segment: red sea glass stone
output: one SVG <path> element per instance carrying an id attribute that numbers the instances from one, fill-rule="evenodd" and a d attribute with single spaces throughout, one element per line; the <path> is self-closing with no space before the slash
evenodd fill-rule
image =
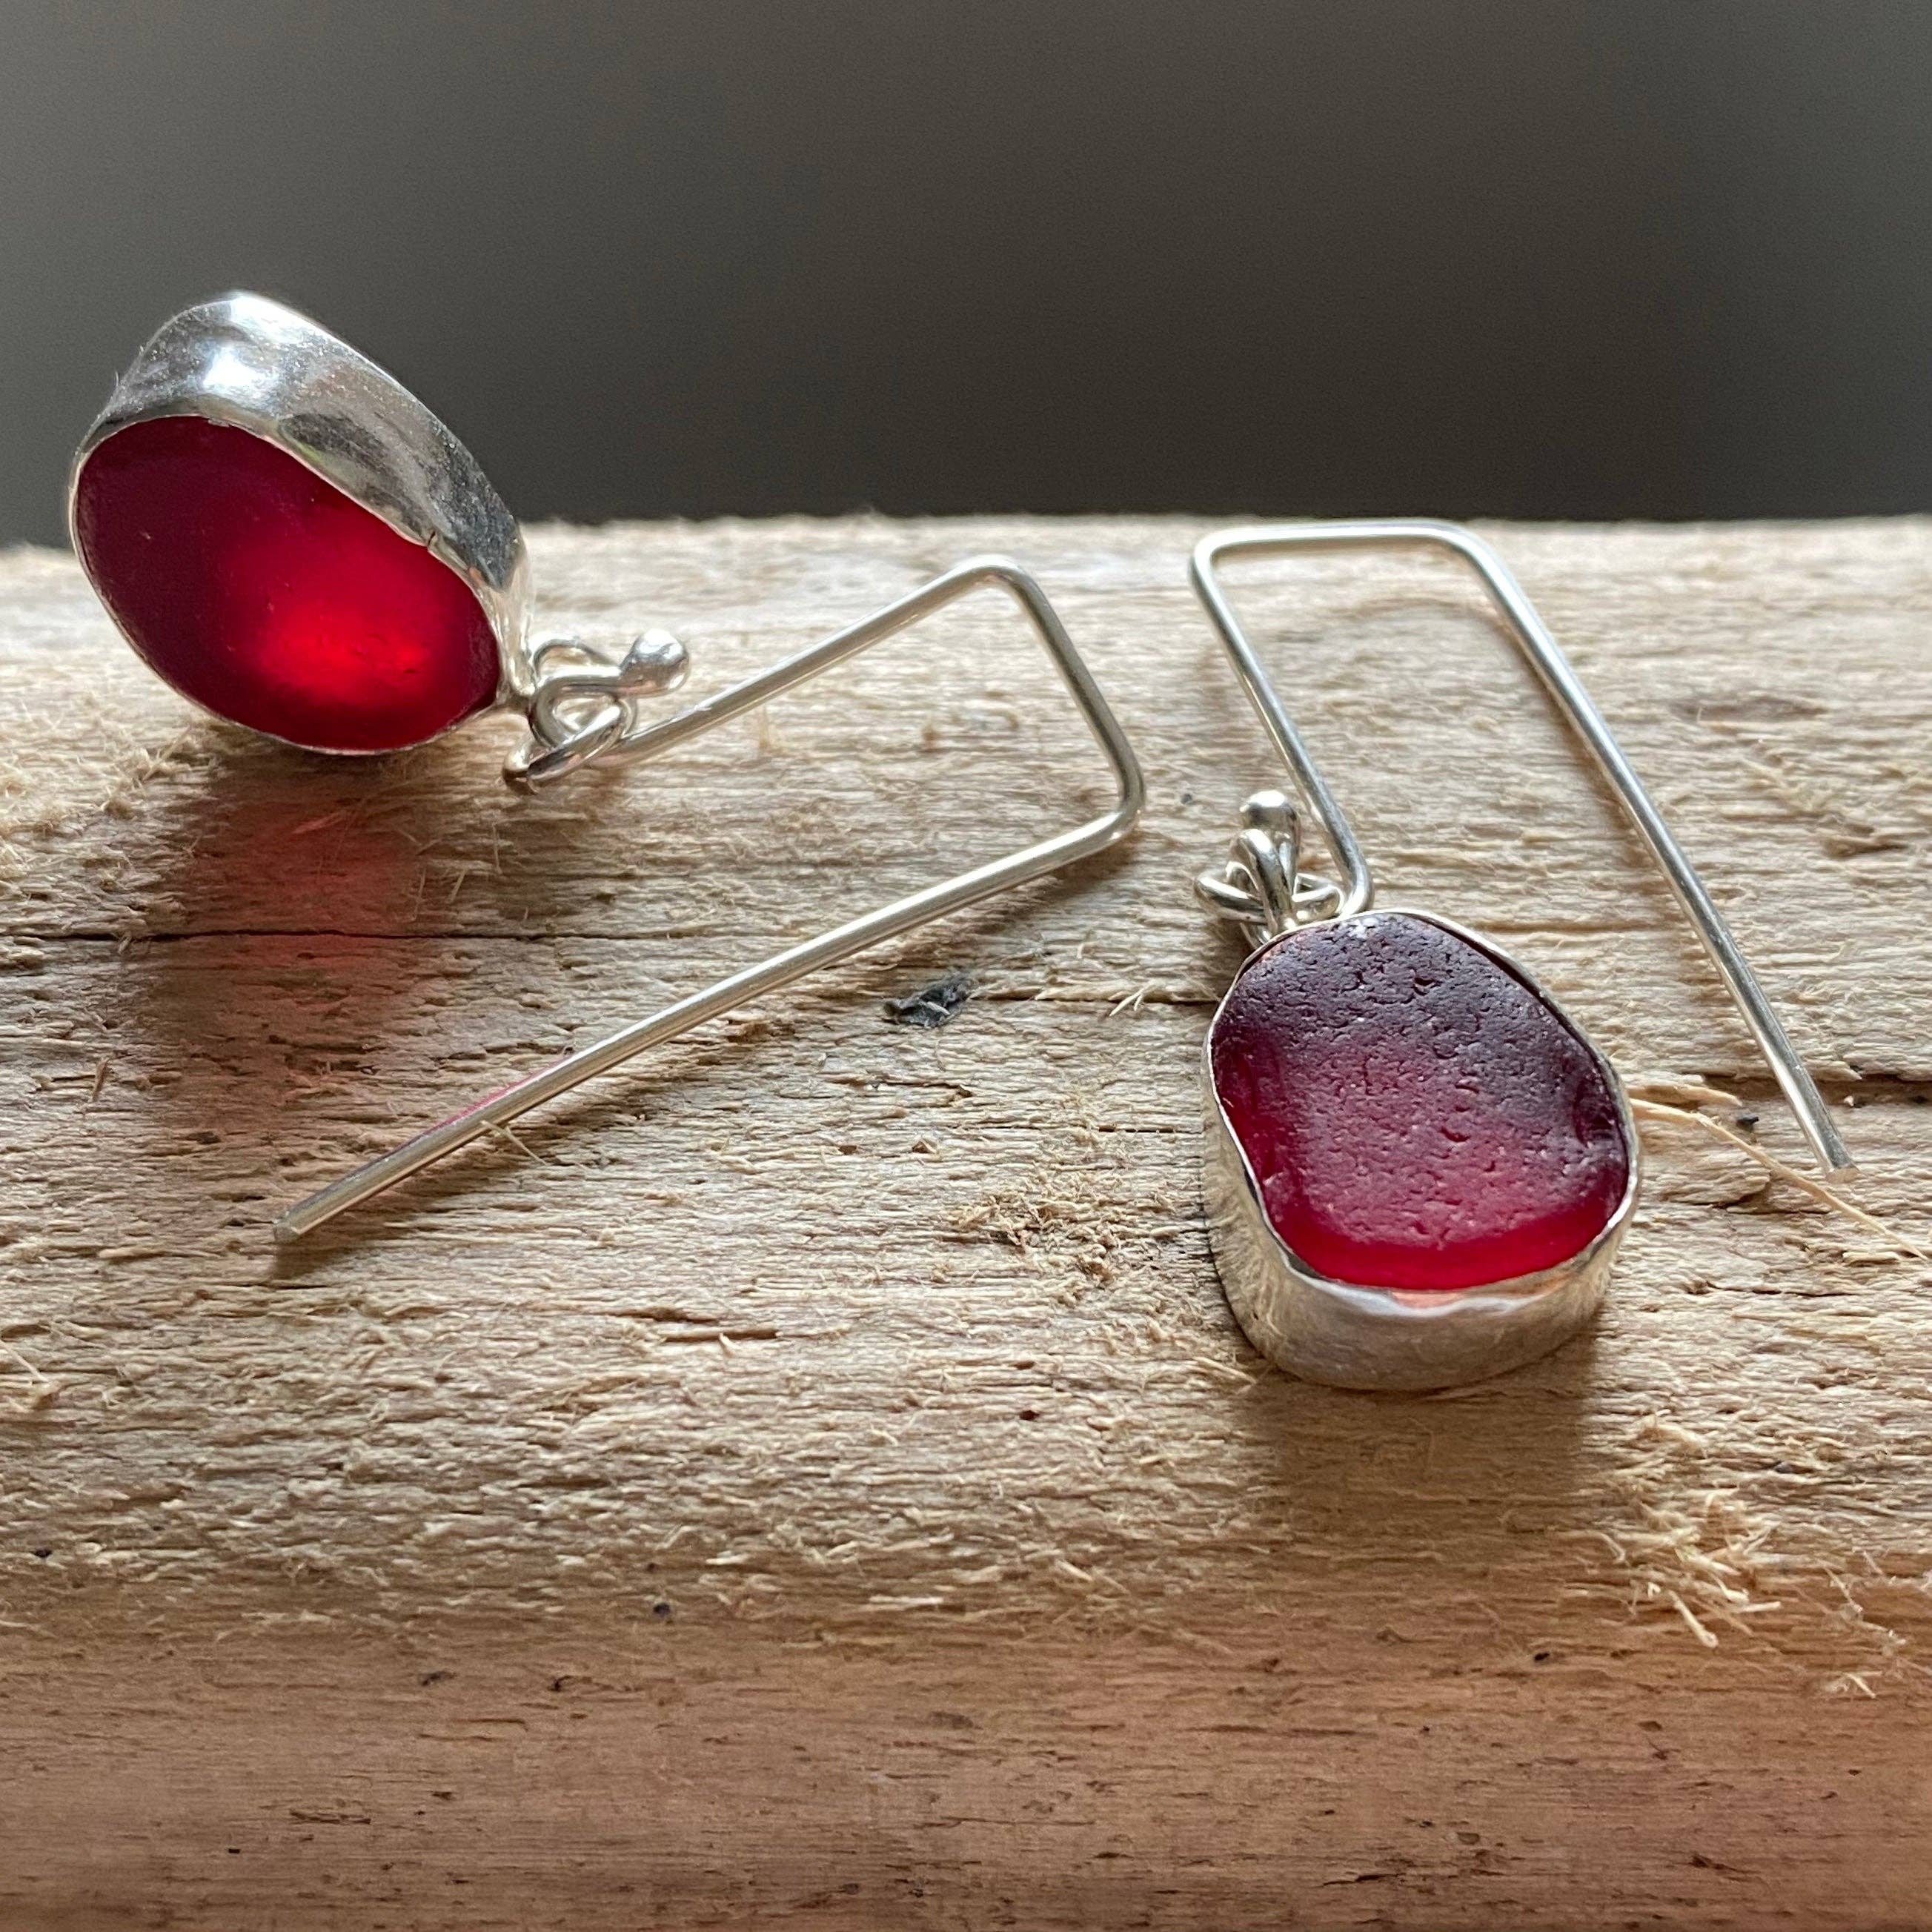
<path id="1" fill-rule="evenodd" d="M 1418 916 L 1390 912 L 1313 926 L 1280 938 L 1248 962 L 1218 1011 L 1209 1042 L 1213 1081 L 1225 1118 L 1246 1156 L 1271 1226 L 1290 1250 L 1313 1271 L 1340 1282 L 1410 1290 L 1449 1290 L 1497 1282 L 1560 1264 L 1590 1244 L 1619 1208 L 1632 1160 L 1618 1102 L 1597 1058 L 1560 1012 L 1502 962 L 1454 934 Z"/>
<path id="2" fill-rule="evenodd" d="M 112 434 L 87 458 L 76 485 L 75 529 L 80 555 L 104 602 L 141 656 L 170 684 L 217 715 L 310 748 L 376 752 L 420 742 L 494 701 L 500 677 L 496 643 L 482 605 L 454 571 L 274 445 L 238 428 L 184 416 L 139 422 Z"/>

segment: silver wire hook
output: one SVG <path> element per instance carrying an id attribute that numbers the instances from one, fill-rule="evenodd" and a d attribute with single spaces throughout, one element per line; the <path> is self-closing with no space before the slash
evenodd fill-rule
<path id="1" fill-rule="evenodd" d="M 1819 1091 L 1715 905 L 1577 675 L 1508 566 L 1491 548 L 1466 527 L 1445 521 L 1415 518 L 1238 526 L 1212 533 L 1197 544 L 1190 561 L 1190 579 L 1226 646 L 1248 696 L 1316 814 L 1341 876 L 1342 913 L 1363 910 L 1373 902 L 1373 878 L 1346 817 L 1318 772 L 1250 644 L 1220 584 L 1216 568 L 1224 558 L 1288 551 L 1420 547 L 1450 554 L 1474 569 L 1506 629 L 1585 746 L 1647 845 L 1727 988 L 1783 1092 L 1820 1168 L 1829 1175 L 1853 1172 L 1852 1160 Z"/>
<path id="2" fill-rule="evenodd" d="M 611 747 L 630 759 L 648 758 L 757 706 L 982 586 L 1002 589 L 1014 598 L 1042 642 L 1113 772 L 1117 802 L 1101 817 L 908 896 L 734 974 L 538 1072 L 423 1132 L 298 1203 L 274 1223 L 278 1240 L 290 1242 L 468 1143 L 652 1048 L 829 964 L 1112 846 L 1130 831 L 1145 803 L 1144 782 L 1132 745 L 1039 584 L 1016 564 L 998 556 L 970 559 L 830 638 Z"/>

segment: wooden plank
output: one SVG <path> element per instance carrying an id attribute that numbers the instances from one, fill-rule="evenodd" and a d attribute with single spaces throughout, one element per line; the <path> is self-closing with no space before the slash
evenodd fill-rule
<path id="1" fill-rule="evenodd" d="M 1130 848 L 786 994 L 458 1161 L 291 1259 L 274 1254 L 266 1217 L 303 1189 L 556 1052 L 836 919 L 1095 808 L 1106 778 L 1011 610 L 989 597 L 660 766 L 516 798 L 496 782 L 499 727 L 376 764 L 305 760 L 196 720 L 129 661 L 65 557 L 0 558 L 0 801 L 4 828 L 0 1576 L 0 1899 L 8 1925 L 238 1923 L 272 1896 L 278 1926 L 682 1926 L 805 1911 L 821 1924 L 1918 1924 L 1932 1911 L 1932 1785 L 1923 1768 L 1932 1561 L 1926 1267 L 1689 1126 L 1649 1135 L 1650 1186 L 1598 1331 L 1529 1372 L 1448 1400 L 1348 1396 L 1264 1374 L 1228 1319 L 1198 1223 L 1196 1066 L 1202 1028 L 1238 956 L 1190 896 L 1269 761 L 1182 578 L 1184 520 L 854 520 L 536 532 L 545 617 L 584 628 L 669 623 L 692 647 L 699 688 L 856 616 L 964 554 L 1006 548 L 1038 571 L 1137 739 L 1153 803 Z M 1861 1204 L 1922 1242 L 1932 1169 L 1928 967 L 1932 523 L 1496 532 L 1724 902 L 1856 1143 Z M 1427 904 L 1492 932 L 1551 984 L 1644 1091 L 1728 1088 L 1776 1154 L 1800 1146 L 1672 905 L 1467 588 L 1442 566 L 1340 560 L 1242 572 L 1241 604 L 1394 899 Z M 880 1003 L 959 968 L 976 993 L 944 1030 L 889 1024 Z"/>

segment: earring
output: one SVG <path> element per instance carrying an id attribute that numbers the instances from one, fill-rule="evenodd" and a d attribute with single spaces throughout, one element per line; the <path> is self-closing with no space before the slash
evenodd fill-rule
<path id="1" fill-rule="evenodd" d="M 664 632 L 647 632 L 616 662 L 573 638 L 525 645 L 530 577 L 521 531 L 472 456 L 410 392 L 324 328 L 274 302 L 238 293 L 176 314 L 144 346 L 76 452 L 69 491 L 75 550 L 105 606 L 139 656 L 177 690 L 215 715 L 310 750 L 367 753 L 415 746 L 494 707 L 520 711 L 527 734 L 505 765 L 511 782 L 541 786 L 588 764 L 644 760 L 748 710 L 981 587 L 999 588 L 1014 598 L 1047 650 L 1112 768 L 1117 802 L 1103 816 L 894 902 L 733 975 L 502 1091 L 302 1202 L 275 1222 L 278 1238 L 292 1240 L 439 1158 L 650 1048 L 856 952 L 1101 850 L 1126 835 L 1144 803 L 1144 784 L 1132 746 L 1038 584 L 1013 562 L 970 560 L 806 651 L 669 718 L 640 723 L 638 700 L 680 683 L 687 668 L 683 647 Z"/>
<path id="2" fill-rule="evenodd" d="M 1205 1047 L 1207 1215 L 1211 1244 L 1231 1306 L 1252 1342 L 1279 1366 L 1306 1379 L 1348 1388 L 1415 1390 L 1466 1383 L 1520 1366 L 1556 1347 L 1594 1312 L 1638 1196 L 1640 1153 L 1630 1109 L 1612 1067 L 1531 976 L 1488 940 L 1430 913 L 1374 910 L 1367 860 L 1240 628 L 1216 574 L 1223 559 L 1280 552 L 1420 547 L 1449 554 L 1474 568 L 1495 609 L 1648 844 L 1754 1036 L 1823 1170 L 1841 1173 L 1851 1163 L 1822 1100 L 1708 895 L 1555 640 L 1500 557 L 1468 530 L 1444 522 L 1358 522 L 1232 529 L 1207 537 L 1193 552 L 1190 576 L 1252 703 L 1315 816 L 1340 877 L 1331 880 L 1300 871 L 1297 808 L 1278 791 L 1250 797 L 1227 866 L 1196 882 L 1208 907 L 1242 926 L 1256 946 L 1214 1014 Z"/>

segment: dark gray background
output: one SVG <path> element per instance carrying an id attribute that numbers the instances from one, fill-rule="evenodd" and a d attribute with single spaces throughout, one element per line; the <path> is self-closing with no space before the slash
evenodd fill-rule
<path id="1" fill-rule="evenodd" d="M 135 344 L 173 307 L 238 284 L 295 301 L 395 370 L 452 424 L 526 518 L 840 510 L 1184 508 L 1588 517 L 1802 514 L 1932 508 L 1932 4 L 1863 0 L 1426 0 L 855 4 L 854 0 L 432 5 L 390 0 L 128 6 L 10 0 L 0 16 L 0 539 L 57 540 L 67 452 Z"/>

